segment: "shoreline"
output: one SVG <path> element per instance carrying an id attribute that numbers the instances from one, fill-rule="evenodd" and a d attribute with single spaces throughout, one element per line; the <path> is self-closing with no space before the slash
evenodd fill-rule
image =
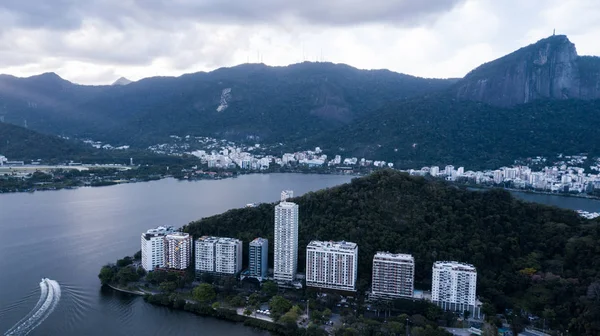
<path id="1" fill-rule="evenodd" d="M 510 188 L 506 188 L 493 186 L 477 185 L 462 184 L 458 183 L 457 186 L 464 186 L 468 188 L 477 189 L 500 189 L 505 190 L 511 192 L 517 192 L 526 194 L 539 195 L 545 195 L 561 197 L 578 198 L 593 200 L 600 200 L 600 197 L 584 194 L 578 194 L 558 193 L 546 191 L 539 191 L 526 189 Z"/>
<path id="2" fill-rule="evenodd" d="M 214 177 L 198 178 L 175 177 L 171 175 L 167 175 L 152 179 L 145 180 L 127 181 L 118 182 L 114 181 L 107 183 L 93 185 L 65 186 L 50 186 L 38 189 L 36 188 L 17 190 L 5 191 L 0 190 L 0 195 L 5 194 L 27 193 L 31 193 L 45 191 L 74 190 L 81 188 L 88 188 L 107 187 L 126 184 L 133 184 L 157 181 L 171 178 L 182 182 L 186 181 L 188 182 L 221 180 L 235 178 L 243 175 L 266 174 L 303 174 L 326 175 L 346 175 L 358 177 L 366 175 L 363 173 L 357 173 L 347 174 L 335 172 L 315 171 L 266 171 L 262 172 L 258 171 L 254 172 L 238 172 L 229 176 L 218 175 Z"/>
<path id="3" fill-rule="evenodd" d="M 195 178 L 175 177 L 171 175 L 162 176 L 154 179 L 120 182 L 105 184 L 94 185 L 50 187 L 43 189 L 33 189 L 10 191 L 4 192 L 0 191 L 0 195 L 4 194 L 29 193 L 44 191 L 73 190 L 81 188 L 85 188 L 108 187 L 117 185 L 152 182 L 171 178 L 181 182 L 185 181 L 192 182 L 208 180 L 220 180 L 234 178 L 244 175 L 265 174 L 304 174 L 327 175 L 347 175 L 357 177 L 364 176 L 372 172 L 363 172 L 347 173 L 332 171 L 316 171 L 269 171 L 237 172 L 229 176 L 225 176 L 221 175 L 213 177 L 201 178 Z M 475 185 L 462 183 L 450 182 L 452 185 L 475 189 L 500 189 L 509 191 L 535 195 L 535 194 L 562 197 L 577 198 L 600 201 L 600 197 L 586 194 L 580 194 L 558 193 L 547 191 L 539 191 L 527 189 L 509 188 L 485 185 Z"/>
<path id="4" fill-rule="evenodd" d="M 226 308 L 216 309 L 207 306 L 199 309 L 199 303 L 185 299 L 185 305 L 178 307 L 173 306 L 171 301 L 169 305 L 165 305 L 162 301 L 154 301 L 147 299 L 150 297 L 161 297 L 165 295 L 164 293 L 154 293 L 139 291 L 133 291 L 119 288 L 108 283 L 106 286 L 117 292 L 143 297 L 144 303 L 154 306 L 161 306 L 180 311 L 204 317 L 227 321 L 235 323 L 242 323 L 244 326 L 282 335 L 285 334 L 282 330 L 283 326 L 279 324 L 257 316 L 248 316 L 243 314 L 243 308 L 230 309 Z M 234 311 L 236 315 L 232 315 Z"/>
<path id="5" fill-rule="evenodd" d="M 119 288 L 110 284 L 105 285 L 112 289 L 119 292 L 133 295 L 140 296 L 144 296 L 148 294 L 150 295 L 154 295 L 153 294 L 147 293 L 140 291 L 133 291 Z"/>

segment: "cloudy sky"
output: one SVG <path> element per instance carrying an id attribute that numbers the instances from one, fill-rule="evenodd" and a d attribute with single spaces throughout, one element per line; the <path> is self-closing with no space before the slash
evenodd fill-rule
<path id="1" fill-rule="evenodd" d="M 348 64 L 363 69 L 386 68 L 399 72 L 426 77 L 460 77 L 478 65 L 548 36 L 555 27 L 558 34 L 567 34 L 581 55 L 600 55 L 600 1 L 594 0 L 277 0 L 0 0 L 0 73 L 25 76 L 52 71 L 71 81 L 86 84 L 106 84 L 123 75 L 133 80 L 156 75 L 174 75 L 257 61 L 272 65 L 284 65 L 305 60 L 321 60 Z"/>

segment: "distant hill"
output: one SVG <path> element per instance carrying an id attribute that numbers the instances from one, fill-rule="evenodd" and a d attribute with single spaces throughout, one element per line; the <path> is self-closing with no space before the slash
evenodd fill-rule
<path id="1" fill-rule="evenodd" d="M 248 64 L 178 77 L 159 77 L 149 78 L 126 85 L 104 86 L 83 86 L 70 83 L 53 74 L 27 78 L 0 77 L 0 106 L 7 122 L 23 125 L 25 119 L 30 128 L 50 133 L 92 138 L 111 142 L 148 144 L 157 142 L 173 134 L 183 135 L 188 134 L 206 135 L 242 139 L 250 137 L 264 141 L 283 141 L 305 137 L 351 123 L 390 101 L 437 91 L 450 87 L 454 80 L 424 79 L 383 70 L 360 70 L 340 64 L 306 62 L 285 67 L 271 67 L 261 64 Z"/>
<path id="2" fill-rule="evenodd" d="M 309 145 L 319 145 L 329 153 L 340 153 L 394 162 L 397 167 L 417 169 L 434 164 L 442 165 L 451 164 L 463 166 L 467 169 L 494 168 L 513 163 L 515 159 L 543 155 L 553 156 L 559 153 L 587 153 L 600 155 L 600 134 L 596 131 L 600 123 L 600 100 L 585 101 L 581 100 L 541 100 L 509 108 L 497 107 L 478 102 L 457 100 L 447 93 L 397 102 L 371 113 L 370 117 L 334 131 L 308 140 Z M 304 141 L 297 146 L 307 146 Z"/>
<path id="3" fill-rule="evenodd" d="M 131 83 L 132 83 L 132 81 L 124 77 L 121 77 L 115 81 L 112 85 L 127 85 Z"/>
<path id="4" fill-rule="evenodd" d="M 82 156 L 89 156 L 95 151 L 93 148 L 85 146 L 81 143 L 60 138 L 56 136 L 43 134 L 10 124 L 0 122 L 0 154 L 5 156 L 12 160 L 35 160 L 40 159 L 44 160 L 53 159 L 76 158 Z"/>
<path id="5" fill-rule="evenodd" d="M 456 97 L 462 100 L 482 101 L 497 106 L 512 106 L 540 99 L 600 99 L 600 57 L 578 56 L 574 45 L 565 35 L 556 35 L 541 40 L 498 59 L 482 65 L 473 70 L 457 83 L 454 89 Z"/>
<path id="6" fill-rule="evenodd" d="M 431 267 L 435 260 L 453 260 L 475 264 L 478 272 L 477 295 L 492 306 L 484 305 L 484 312 L 490 316 L 507 308 L 515 309 L 522 308 L 533 315 L 546 318 L 546 327 L 579 335 L 600 335 L 600 291 L 600 249 L 597 243 L 600 238 L 600 222 L 581 219 L 575 212 L 516 200 L 507 191 L 497 190 L 482 192 L 467 191 L 445 184 L 390 171 L 380 171 L 367 177 L 354 179 L 351 183 L 291 199 L 299 205 L 299 271 L 304 270 L 306 246 L 310 240 L 344 240 L 358 243 L 358 289 L 365 290 L 369 288 L 373 255 L 378 251 L 413 254 L 415 261 L 415 288 L 428 289 L 431 285 Z M 257 237 L 273 238 L 274 204 L 263 204 L 257 207 L 238 209 L 190 223 L 185 229 L 196 236 L 217 234 L 249 241 Z"/>
<path id="7" fill-rule="evenodd" d="M 0 122 L 0 154 L 11 160 L 23 160 L 27 161 L 40 159 L 47 163 L 63 163 L 70 160 L 86 163 L 113 163 L 128 164 L 133 157 L 135 164 L 150 164 L 177 165 L 197 162 L 194 158 L 159 155 L 146 151 L 136 150 L 112 150 L 96 149 L 78 141 L 61 138 L 57 136 L 39 133 L 22 127 Z"/>

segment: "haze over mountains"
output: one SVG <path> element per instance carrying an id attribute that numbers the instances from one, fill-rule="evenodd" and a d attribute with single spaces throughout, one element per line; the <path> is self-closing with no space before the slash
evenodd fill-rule
<path id="1" fill-rule="evenodd" d="M 153 77 L 131 83 L 120 79 L 112 86 L 86 86 L 73 84 L 52 73 L 26 78 L 0 75 L 0 114 L 6 122 L 23 125 L 40 132 L 106 141 L 114 145 L 125 144 L 141 147 L 165 141 L 170 134 L 206 136 L 261 142 L 284 142 L 292 148 L 318 145 L 330 152 L 387 160 L 406 166 L 453 162 L 481 167 L 509 163 L 521 156 L 553 154 L 564 151 L 595 152 L 600 141 L 594 129 L 600 117 L 600 57 L 579 56 L 566 35 L 549 37 L 475 69 L 462 79 L 425 79 L 383 70 L 359 70 L 346 65 L 326 63 L 303 63 L 282 67 L 271 67 L 261 64 L 249 64 L 174 77 Z"/>

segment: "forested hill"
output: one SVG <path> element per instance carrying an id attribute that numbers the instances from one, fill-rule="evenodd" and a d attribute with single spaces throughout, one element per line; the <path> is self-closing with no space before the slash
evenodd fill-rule
<path id="1" fill-rule="evenodd" d="M 371 275 L 372 257 L 376 251 L 413 253 L 416 263 L 416 288 L 429 289 L 432 263 L 437 260 L 455 260 L 474 264 L 478 270 L 478 295 L 500 312 L 505 308 L 521 307 L 536 315 L 545 317 L 549 326 L 574 333 L 596 335 L 600 334 L 600 231 L 599 223 L 580 219 L 574 212 L 516 200 L 508 192 L 500 190 L 477 192 L 460 189 L 442 182 L 432 181 L 392 171 L 381 171 L 366 177 L 354 179 L 352 183 L 294 198 L 300 207 L 299 242 L 299 269 L 303 271 L 305 263 L 305 247 L 310 240 L 344 240 L 359 243 L 359 286 L 361 290 L 368 289 Z M 263 204 L 257 207 L 233 210 L 189 224 L 184 229 L 197 236 L 206 234 L 235 237 L 247 242 L 259 236 L 273 240 L 273 204 Z M 486 305 L 486 313 L 493 313 L 493 309 Z"/>
<path id="2" fill-rule="evenodd" d="M 423 166 L 452 164 L 470 169 L 495 169 L 504 165 L 513 164 L 516 159 L 542 155 L 554 156 L 558 153 L 588 153 L 592 155 L 600 155 L 600 133 L 596 130 L 600 122 L 600 100 L 549 100 L 537 101 L 508 108 L 497 107 L 478 102 L 460 101 L 446 94 L 436 94 L 431 96 L 409 99 L 389 104 L 353 124 L 328 133 L 318 135 L 308 141 L 308 145 L 317 145 L 331 154 L 343 154 L 394 162 L 397 167 L 418 169 Z M 298 147 L 307 146 L 307 142 L 301 142 Z"/>
<path id="3" fill-rule="evenodd" d="M 64 139 L 57 136 L 39 133 L 22 127 L 0 122 L 0 155 L 6 156 L 10 160 L 42 160 L 46 163 L 63 163 L 72 160 L 76 162 L 105 164 L 110 163 L 128 164 L 132 157 L 136 164 L 155 164 L 176 165 L 189 162 L 187 158 L 154 154 L 148 151 L 134 150 L 107 150 L 94 148 L 75 140 Z"/>
<path id="4" fill-rule="evenodd" d="M 43 134 L 24 128 L 10 124 L 0 122 L 0 154 L 5 156 L 12 160 L 28 160 L 60 158 L 87 156 L 92 155 L 94 149 L 90 147 L 86 146 L 82 143 L 68 140 L 52 135 Z"/>

